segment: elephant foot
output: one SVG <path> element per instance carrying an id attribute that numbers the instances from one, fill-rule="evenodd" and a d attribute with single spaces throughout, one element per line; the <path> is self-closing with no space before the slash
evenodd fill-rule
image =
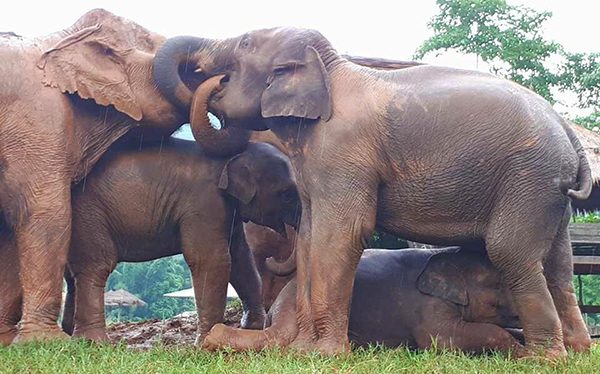
<path id="1" fill-rule="evenodd" d="M 51 326 L 53 327 L 37 328 L 21 328 L 21 329 L 13 341 L 13 343 L 18 344 L 39 341 L 67 340 L 71 338 L 66 334 L 57 326 Z"/>
<path id="2" fill-rule="evenodd" d="M 244 311 L 241 320 L 240 324 L 241 328 L 245 329 L 262 330 L 264 327 L 266 319 L 266 313 L 264 309 L 258 312 L 248 311 Z"/>
<path id="3" fill-rule="evenodd" d="M 293 350 L 297 351 L 301 353 L 308 353 L 314 351 L 316 348 L 316 340 L 308 333 L 304 333 L 300 332 L 296 337 L 289 345 L 288 347 Z"/>
<path id="4" fill-rule="evenodd" d="M 72 337 L 77 338 L 84 339 L 97 342 L 106 342 L 110 341 L 110 340 L 104 328 L 94 328 L 84 329 L 76 327 L 73 333 Z"/>
<path id="5" fill-rule="evenodd" d="M 533 346 L 527 345 L 522 349 L 516 351 L 516 358 L 521 359 L 529 359 L 540 360 L 551 362 L 559 362 L 565 360 L 567 357 L 567 352 L 563 344 L 556 344 L 550 347 L 548 346 Z"/>
<path id="6" fill-rule="evenodd" d="M 331 339 L 323 338 L 318 340 L 316 346 L 317 351 L 321 354 L 327 356 L 337 356 L 351 353 L 351 347 L 347 337 L 340 339 Z"/>
<path id="7" fill-rule="evenodd" d="M 591 348 L 592 342 L 590 335 L 586 332 L 578 335 L 580 336 L 574 335 L 565 336 L 565 344 L 566 348 L 574 351 L 575 352 L 581 352 L 579 353 L 589 352 Z"/>
<path id="8" fill-rule="evenodd" d="M 223 348 L 228 346 L 226 336 L 227 328 L 228 327 L 220 323 L 215 325 L 201 343 L 200 348 L 209 351 L 215 351 Z M 195 343 L 198 345 L 198 342 Z"/>
<path id="9" fill-rule="evenodd" d="M 0 347 L 4 346 L 5 347 L 10 345 L 16 337 L 18 334 L 17 328 L 14 326 L 10 327 L 4 327 L 0 328 Z"/>

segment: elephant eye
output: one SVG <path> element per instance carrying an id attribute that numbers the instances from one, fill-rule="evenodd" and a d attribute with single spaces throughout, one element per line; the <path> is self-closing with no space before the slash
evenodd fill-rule
<path id="1" fill-rule="evenodd" d="M 296 193 L 294 189 L 290 187 L 282 191 L 280 194 L 282 201 L 286 203 L 290 203 L 296 200 Z"/>
<path id="2" fill-rule="evenodd" d="M 247 34 L 243 36 L 239 43 L 238 47 L 241 49 L 245 49 L 249 47 L 250 43 L 250 38 Z"/>
<path id="3" fill-rule="evenodd" d="M 298 64 L 294 63 L 290 63 L 290 64 L 281 65 L 274 68 L 273 71 L 273 76 L 280 76 L 296 70 Z"/>

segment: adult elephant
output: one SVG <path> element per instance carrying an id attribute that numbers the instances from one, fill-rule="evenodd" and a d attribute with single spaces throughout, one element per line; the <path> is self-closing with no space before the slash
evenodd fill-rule
<path id="1" fill-rule="evenodd" d="M 128 20 L 99 9 L 86 13 L 72 26 L 47 36 L 28 40 L 11 33 L 0 33 L 0 203 L 3 219 L 0 265 L 0 341 L 9 343 L 16 334 L 12 311 L 23 306 L 19 341 L 62 336 L 57 320 L 61 304 L 62 276 L 71 234 L 70 188 L 72 184 L 81 180 L 110 145 L 128 132 L 134 137 L 148 139 L 169 135 L 187 119 L 187 113 L 176 107 L 157 90 L 152 79 L 154 53 L 167 39 Z M 5 280 L 16 276 L 19 266 L 24 298 L 4 290 Z M 193 79 L 189 79 L 190 87 L 194 88 Z"/>
<path id="2" fill-rule="evenodd" d="M 491 260 L 509 286 L 524 331 L 526 346 L 519 354 L 530 355 L 542 348 L 546 357 L 566 356 L 565 344 L 580 351 L 589 349 L 590 339 L 573 293 L 571 251 L 567 229 L 570 216 L 570 198 L 587 198 L 591 188 L 590 169 L 580 144 L 563 119 L 538 95 L 510 81 L 479 72 L 424 65 L 393 71 L 375 70 L 352 63 L 336 53 L 330 43 L 317 31 L 291 28 L 277 28 L 250 32 L 228 40 L 212 40 L 181 37 L 168 40 L 157 54 L 154 74 L 162 94 L 185 106 L 191 95 L 176 73 L 182 58 L 204 73 L 222 81 L 208 102 L 197 105 L 222 117 L 225 126 L 272 130 L 288 150 L 297 176 L 302 203 L 302 215 L 297 248 L 298 273 L 297 310 L 298 334 L 291 346 L 334 353 L 348 350 L 348 311 L 354 273 L 362 251 L 375 227 L 413 241 L 469 247 L 484 245 Z"/>

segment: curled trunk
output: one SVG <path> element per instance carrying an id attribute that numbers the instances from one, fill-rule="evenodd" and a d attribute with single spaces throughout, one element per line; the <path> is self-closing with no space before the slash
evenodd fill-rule
<path id="1" fill-rule="evenodd" d="M 278 276 L 287 276 L 291 274 L 296 271 L 296 247 L 295 244 L 289 257 L 282 262 L 278 262 L 274 257 L 270 257 L 265 260 L 265 266 L 269 271 Z"/>
<path id="2" fill-rule="evenodd" d="M 242 152 L 246 148 L 251 133 L 247 130 L 236 128 L 221 128 L 219 131 L 212 126 L 208 117 L 208 101 L 213 93 L 221 89 L 220 80 L 224 77 L 222 75 L 212 77 L 201 84 L 193 95 L 190 113 L 190 122 L 192 133 L 195 139 L 209 155 L 224 156 L 228 156 Z"/>
<path id="3" fill-rule="evenodd" d="M 207 114 L 207 104 L 212 93 L 220 88 L 219 82 L 222 77 L 214 77 L 204 81 L 194 93 L 182 80 L 181 73 L 190 76 L 200 63 L 212 65 L 215 61 L 198 61 L 203 58 L 208 60 L 212 50 L 221 45 L 218 41 L 188 36 L 178 36 L 167 40 L 156 53 L 153 64 L 153 78 L 158 89 L 165 98 L 186 112 L 190 109 L 190 123 L 194 137 L 208 154 L 218 156 L 229 156 L 243 151 L 247 145 L 250 134 L 247 130 L 225 128 L 218 130 L 211 126 Z M 194 78 L 202 78 L 201 72 Z M 228 53 L 226 47 L 223 53 Z"/>

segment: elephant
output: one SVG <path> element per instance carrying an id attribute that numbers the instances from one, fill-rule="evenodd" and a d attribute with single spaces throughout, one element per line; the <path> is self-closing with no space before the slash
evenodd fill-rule
<path id="1" fill-rule="evenodd" d="M 57 323 L 61 305 L 62 278 L 71 236 L 71 186 L 84 178 L 108 147 L 118 139 L 125 137 L 136 143 L 168 136 L 187 120 L 189 113 L 176 106 L 155 88 L 152 72 L 155 53 L 166 38 L 100 8 L 86 13 L 70 27 L 49 35 L 28 40 L 13 33 L 0 33 L 0 206 L 4 231 L 0 247 L 0 342 L 11 342 L 17 335 L 10 312 L 21 305 L 23 310 L 17 341 L 65 337 Z M 7 281 L 20 275 L 24 295 L 6 289 Z M 198 73 L 182 71 L 182 77 L 193 90 L 200 81 Z M 238 150 L 247 144 L 244 138 Z"/>
<path id="2" fill-rule="evenodd" d="M 280 271 L 277 269 L 280 264 L 285 264 L 295 257 L 292 255 L 296 234 L 292 226 L 286 226 L 286 237 L 282 236 L 270 228 L 265 226 L 258 225 L 252 222 L 244 223 L 244 232 L 248 246 L 252 254 L 259 274 L 261 278 L 262 290 L 262 303 L 268 311 L 281 291 L 292 278 L 291 271 L 286 270 L 288 267 L 282 267 Z"/>
<path id="3" fill-rule="evenodd" d="M 289 152 L 303 206 L 297 244 L 297 311 L 298 333 L 290 347 L 333 355 L 349 350 L 347 331 L 352 284 L 359 259 L 374 228 L 410 240 L 438 245 L 485 246 L 490 259 L 508 285 L 524 331 L 525 344 L 519 356 L 542 355 L 551 359 L 566 357 L 566 346 L 582 352 L 589 349 L 591 340 L 578 307 L 572 285 L 572 257 L 567 227 L 570 217 L 570 199 L 586 199 L 592 187 L 590 168 L 580 143 L 562 117 L 541 96 L 513 82 L 486 73 L 431 65 L 414 66 L 397 70 L 374 69 L 356 64 L 337 53 L 331 43 L 319 31 L 286 27 L 252 31 L 229 39 L 217 40 L 182 36 L 168 39 L 156 54 L 154 76 L 158 89 L 175 103 L 210 110 L 232 134 L 235 129 L 272 130 Z M 177 74 L 177 67 L 184 63 L 219 83 L 206 103 L 198 103 Z"/>
<path id="4" fill-rule="evenodd" d="M 478 353 L 491 350 L 506 352 L 519 346 L 519 342 L 506 328 L 520 328 L 517 314 L 512 304 L 509 289 L 502 283 L 498 272 L 492 265 L 483 251 L 459 251 L 459 246 L 439 249 L 425 250 L 411 248 L 402 250 L 370 249 L 365 250 L 358 265 L 353 287 L 348 334 L 350 340 L 355 346 L 381 345 L 388 347 L 405 346 L 418 349 L 429 349 L 435 341 L 438 348 Z M 261 331 L 244 331 L 220 324 L 214 326 L 203 344 L 206 349 L 213 350 L 230 347 L 236 350 L 258 350 L 275 346 L 285 346 L 294 338 L 296 330 L 296 279 L 294 278 L 283 290 L 269 313 L 270 326 Z"/>
<path id="5" fill-rule="evenodd" d="M 74 336 L 97 341 L 107 340 L 104 313 L 104 290 L 108 277 L 120 261 L 141 262 L 182 253 L 191 270 L 199 318 L 198 343 L 215 323 L 222 321 L 225 308 L 227 284 L 230 280 L 243 302 L 245 310 L 242 327 L 263 329 L 265 311 L 262 303 L 261 282 L 245 239 L 242 223 L 246 221 L 267 226 L 280 233 L 285 233 L 284 223 L 295 225 L 294 209 L 299 201 L 289 160 L 273 146 L 262 143 L 251 143 L 243 152 L 228 159 L 209 157 L 192 141 L 171 138 L 161 143 L 140 148 L 128 144 L 115 146 L 108 151 L 84 181 L 73 189 L 73 233 L 67 266 L 68 290 L 62 328 Z"/>

